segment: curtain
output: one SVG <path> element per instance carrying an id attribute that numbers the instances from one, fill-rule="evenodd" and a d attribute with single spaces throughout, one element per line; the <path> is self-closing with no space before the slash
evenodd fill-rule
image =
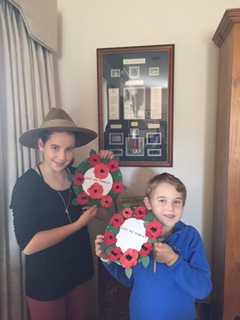
<path id="1" fill-rule="evenodd" d="M 55 107 L 54 68 L 54 58 L 53 54 L 29 37 L 22 17 L 19 11 L 6 0 L 0 0 L 0 320 L 22 320 L 27 319 L 27 314 L 24 302 L 24 261 L 16 243 L 13 227 L 12 216 L 9 206 L 12 189 L 18 176 L 35 164 L 38 159 L 38 155 L 33 151 L 21 146 L 18 142 L 19 136 L 25 131 L 33 128 L 37 126 L 41 123 L 43 117 L 48 111 L 50 107 Z"/>

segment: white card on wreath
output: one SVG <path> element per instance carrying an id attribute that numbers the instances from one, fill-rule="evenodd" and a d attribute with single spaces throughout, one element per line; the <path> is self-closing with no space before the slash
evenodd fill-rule
<path id="1" fill-rule="evenodd" d="M 148 237 L 146 235 L 146 229 L 144 225 L 144 221 L 134 218 L 130 218 L 126 220 L 125 220 L 123 224 L 120 227 L 120 229 L 116 237 L 117 240 L 116 245 L 118 247 L 124 252 L 128 250 L 129 248 L 134 249 L 138 251 L 140 251 L 142 245 L 148 241 Z"/>

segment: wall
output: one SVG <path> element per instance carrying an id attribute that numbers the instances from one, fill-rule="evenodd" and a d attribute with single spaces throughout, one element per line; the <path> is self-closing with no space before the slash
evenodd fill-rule
<path id="1" fill-rule="evenodd" d="M 40 1 L 36 0 L 9 0 L 12 4 L 20 10 L 24 19 L 26 26 L 30 36 L 35 40 L 41 43 L 45 47 L 52 51 L 57 51 L 57 0 L 44 0 Z"/>
<path id="2" fill-rule="evenodd" d="M 61 51 L 58 58 L 59 102 L 63 107 L 70 111 L 79 124 L 97 130 L 97 95 L 96 60 L 96 48 L 126 46 L 165 44 L 175 43 L 174 109 L 174 137 L 173 168 L 123 168 L 124 181 L 129 193 L 139 195 L 144 193 L 144 186 L 147 179 L 155 173 L 167 170 L 181 178 L 185 183 L 188 189 L 188 197 L 184 220 L 198 228 L 203 236 L 210 258 L 211 256 L 211 234 L 213 207 L 212 203 L 213 191 L 216 105 L 218 51 L 211 39 L 226 9 L 240 7 L 240 1 L 226 0 L 212 0 L 210 5 L 208 0 L 196 1 L 185 0 L 181 1 L 173 0 L 128 1 L 124 0 L 118 2 L 107 0 L 103 1 L 91 0 L 87 2 L 74 0 L 58 0 L 60 36 L 59 40 Z M 80 155 L 85 156 L 90 148 L 96 145 L 97 141 L 81 151 Z"/>

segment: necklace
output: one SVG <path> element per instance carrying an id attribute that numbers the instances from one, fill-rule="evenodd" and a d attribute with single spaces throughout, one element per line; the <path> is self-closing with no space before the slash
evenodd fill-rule
<path id="1" fill-rule="evenodd" d="M 71 222 L 72 224 L 71 214 L 70 216 L 69 208 L 71 197 L 71 187 L 70 187 L 68 195 L 68 200 L 67 204 L 62 194 L 58 191 L 56 191 L 56 192 L 60 198 L 63 204 L 65 209 L 65 213 L 70 224 Z M 39 164 L 36 165 L 36 166 L 40 174 L 41 178 L 42 178 L 44 182 L 45 181 Z"/>
<path id="2" fill-rule="evenodd" d="M 71 214 L 70 216 L 69 208 L 71 196 L 71 187 L 69 190 L 68 196 L 68 200 L 67 204 L 62 194 L 58 191 L 56 191 L 56 192 L 60 198 L 63 204 L 65 209 L 65 213 L 70 224 L 71 222 L 72 224 Z"/>

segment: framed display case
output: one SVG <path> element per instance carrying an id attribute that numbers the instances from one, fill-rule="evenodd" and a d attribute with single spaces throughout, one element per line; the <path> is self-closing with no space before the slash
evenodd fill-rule
<path id="1" fill-rule="evenodd" d="M 113 48 L 101 48 L 97 50 L 98 92 L 99 128 L 99 147 L 110 150 L 118 157 L 121 166 L 149 166 L 168 167 L 172 166 L 173 134 L 173 77 L 174 55 L 174 45 L 156 45 L 152 46 L 131 47 Z"/>

